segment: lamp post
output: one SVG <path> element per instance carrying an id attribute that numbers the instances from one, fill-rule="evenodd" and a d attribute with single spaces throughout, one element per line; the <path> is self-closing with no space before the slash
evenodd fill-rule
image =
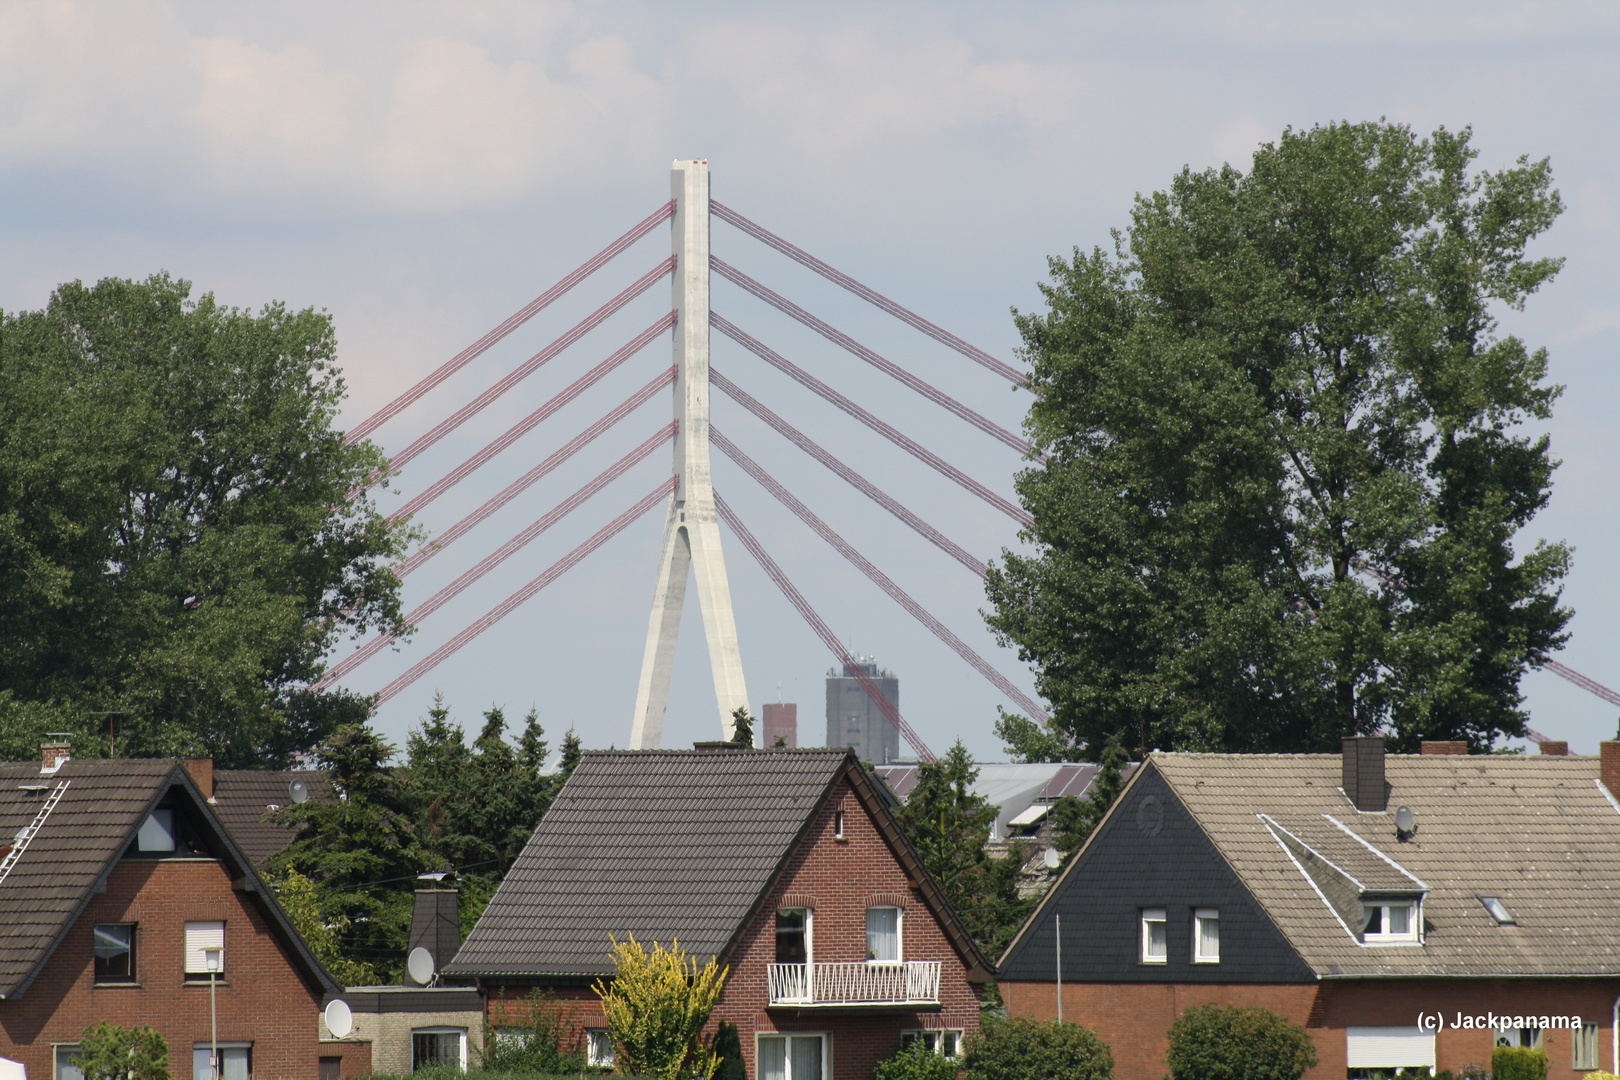
<path id="1" fill-rule="evenodd" d="M 210 1080 L 219 1080 L 220 1075 L 217 1030 L 216 989 L 217 976 L 221 967 L 222 947 L 209 947 L 204 949 L 205 964 L 209 973 L 211 1034 Z"/>

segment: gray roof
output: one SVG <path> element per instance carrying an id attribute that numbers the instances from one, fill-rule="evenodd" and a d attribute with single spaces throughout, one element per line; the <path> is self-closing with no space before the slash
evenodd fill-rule
<path id="1" fill-rule="evenodd" d="M 631 932 L 642 942 L 678 940 L 700 962 L 724 955 L 763 899 L 836 782 L 846 775 L 970 967 L 988 968 L 951 914 L 890 817 L 885 801 L 848 750 L 823 748 L 758 751 L 611 751 L 586 753 L 445 972 L 448 976 L 592 976 L 612 973 L 609 933 L 622 940 Z"/>
<path id="2" fill-rule="evenodd" d="M 291 946 L 308 979 L 330 992 L 339 989 L 310 954 L 223 825 L 206 804 L 177 759 L 69 759 L 55 773 L 41 774 L 39 762 L 0 763 L 0 848 L 9 847 L 19 831 L 35 822 L 49 797 L 61 795 L 0 886 L 0 998 L 14 998 L 25 991 L 124 851 L 149 813 L 172 788 L 179 787 L 191 799 L 212 846 L 242 880 L 241 890 L 254 896 L 269 919 Z"/>
<path id="3" fill-rule="evenodd" d="M 1620 808 L 1599 783 L 1599 760 L 1593 757 L 1388 755 L 1389 809 L 1380 813 L 1357 812 L 1342 792 L 1340 755 L 1239 755 L 1153 754 L 1150 760 L 1306 963 L 1322 977 L 1389 975 L 1620 975 Z M 1340 908 L 1332 885 L 1338 874 L 1365 893 L 1424 893 L 1425 936 L 1422 945 L 1363 946 L 1353 935 Z M 1417 830 L 1407 841 L 1397 838 L 1393 811 L 1402 804 L 1413 811 Z M 1517 922 L 1498 926 L 1478 896 L 1498 896 Z"/>

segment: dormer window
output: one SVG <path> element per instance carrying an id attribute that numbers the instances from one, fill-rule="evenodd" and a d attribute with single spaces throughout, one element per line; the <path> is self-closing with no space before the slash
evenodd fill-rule
<path id="1" fill-rule="evenodd" d="M 174 852 L 177 847 L 174 809 L 154 809 L 140 828 L 137 839 L 137 850 L 143 853 L 155 853 Z"/>
<path id="2" fill-rule="evenodd" d="M 1364 900 L 1363 909 L 1363 943 L 1370 944 L 1417 942 L 1420 922 L 1419 902 L 1415 899 L 1402 898 Z"/>

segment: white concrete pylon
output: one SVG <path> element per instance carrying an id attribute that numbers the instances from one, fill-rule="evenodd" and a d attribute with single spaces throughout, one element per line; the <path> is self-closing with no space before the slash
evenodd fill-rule
<path id="1" fill-rule="evenodd" d="M 674 451 L 674 472 L 680 482 L 670 501 L 629 746 L 634 750 L 660 747 L 689 572 L 695 575 L 723 738 L 731 737 L 731 712 L 748 700 L 713 494 L 709 447 L 709 173 L 707 161 L 676 161 L 671 176 L 676 209 L 673 221 L 673 246 L 677 261 L 672 288 L 677 321 L 674 331 L 674 360 L 678 375 L 674 388 L 674 413 L 680 424 Z"/>

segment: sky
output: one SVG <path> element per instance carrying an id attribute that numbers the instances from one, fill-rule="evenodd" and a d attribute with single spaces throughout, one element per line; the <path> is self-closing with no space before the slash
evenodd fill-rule
<path id="1" fill-rule="evenodd" d="M 1386 118 L 1425 131 L 1471 125 L 1482 169 L 1549 157 L 1568 211 L 1533 250 L 1568 259 L 1560 278 L 1501 326 L 1550 351 L 1552 378 L 1567 388 L 1547 428 L 1560 461 L 1551 505 L 1518 540 L 1565 539 L 1576 551 L 1563 598 L 1575 610 L 1563 663 L 1620 687 L 1620 566 L 1615 559 L 1620 399 L 1620 8 L 1610 3 L 925 3 L 331 2 L 255 4 L 10 0 L 0 7 L 0 309 L 41 308 L 59 282 L 169 272 L 241 308 L 276 300 L 333 314 L 349 390 L 343 425 L 366 418 L 666 201 L 672 159 L 709 159 L 715 198 L 998 357 L 1016 359 L 1012 310 L 1037 311 L 1048 258 L 1111 243 L 1137 194 L 1162 189 L 1182 167 L 1238 166 L 1287 127 Z M 440 694 L 466 726 L 495 704 L 515 718 L 534 707 L 553 737 L 572 726 L 590 747 L 627 744 L 660 542 L 661 509 L 643 518 L 380 709 L 376 723 L 399 743 Z M 1006 759 L 992 726 L 1003 696 L 718 453 L 714 484 L 846 645 L 899 676 L 901 713 L 936 752 L 960 738 L 981 761 Z M 961 638 L 1027 692 L 1033 676 L 984 629 L 979 581 L 717 393 L 713 421 Z M 987 558 L 1018 545 L 1017 525 L 716 335 L 713 364 L 960 544 Z M 719 279 L 712 307 L 995 490 L 1011 496 L 1017 455 Z M 1010 429 L 1022 422 L 1028 395 L 719 222 L 713 252 Z M 725 550 L 751 703 L 798 702 L 801 745 L 821 742 L 829 653 L 729 534 Z M 360 666 L 343 685 L 373 693 L 570 551 L 669 475 L 659 450 L 420 625 L 413 640 Z M 669 231 L 661 228 L 377 432 L 384 449 L 402 448 L 669 254 Z M 668 311 L 660 284 L 406 468 L 378 506 L 396 508 Z M 406 580 L 407 606 L 423 601 L 669 421 L 661 394 Z M 669 364 L 662 338 L 571 403 L 417 518 L 430 533 L 443 531 Z M 1615 733 L 1617 709 L 1547 672 L 1523 680 L 1532 727 L 1585 753 Z M 683 622 L 664 746 L 722 735 L 694 592 Z"/>

